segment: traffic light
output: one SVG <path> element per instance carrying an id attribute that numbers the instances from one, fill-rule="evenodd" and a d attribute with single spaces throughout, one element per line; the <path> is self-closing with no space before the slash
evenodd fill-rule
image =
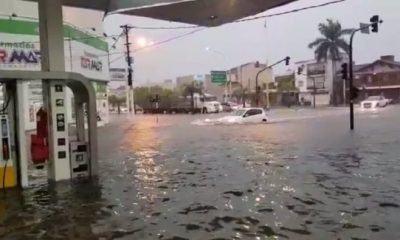
<path id="1" fill-rule="evenodd" d="M 370 31 L 377 33 L 378 31 L 378 25 L 380 22 L 379 15 L 373 15 L 375 16 L 371 17 L 370 21 L 372 25 L 371 26 L 372 30 Z"/>
<path id="2" fill-rule="evenodd" d="M 299 66 L 301 67 L 298 67 L 297 71 L 297 75 L 301 75 L 303 71 L 303 66 Z"/>
<path id="3" fill-rule="evenodd" d="M 132 86 L 133 78 L 132 72 L 130 69 L 128 72 L 128 86 Z"/>
<path id="4" fill-rule="evenodd" d="M 343 63 L 341 66 L 342 69 L 341 70 L 342 79 L 345 80 L 349 79 L 348 78 L 348 63 Z"/>
<path id="5" fill-rule="evenodd" d="M 351 100 L 354 100 L 358 98 L 359 93 L 359 89 L 353 86 L 351 86 L 350 97 Z"/>
<path id="6" fill-rule="evenodd" d="M 287 66 L 290 64 L 290 57 L 286 57 L 285 60 L 286 67 Z"/>

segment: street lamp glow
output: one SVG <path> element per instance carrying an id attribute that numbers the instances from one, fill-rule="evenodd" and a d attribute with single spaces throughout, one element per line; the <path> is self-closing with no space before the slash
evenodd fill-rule
<path id="1" fill-rule="evenodd" d="M 138 43 L 136 44 L 140 47 L 145 47 L 149 44 L 148 43 L 147 39 L 143 37 L 139 37 L 136 42 Z"/>

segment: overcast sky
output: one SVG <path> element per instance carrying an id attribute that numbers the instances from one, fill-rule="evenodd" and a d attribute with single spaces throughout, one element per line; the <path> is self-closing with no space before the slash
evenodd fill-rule
<path id="1" fill-rule="evenodd" d="M 319 35 L 317 27 L 320 22 L 324 22 L 328 18 L 339 20 L 344 28 L 353 28 L 358 27 L 360 22 L 368 22 L 372 15 L 379 14 L 385 21 L 381 27 L 379 34 L 363 35 L 357 35 L 355 43 L 355 59 L 359 64 L 375 60 L 381 55 L 392 54 L 400 57 L 400 13 L 400 0 L 348 0 L 343 3 L 297 13 L 249 22 L 228 24 L 218 27 L 206 29 L 181 39 L 157 46 L 152 47 L 135 53 L 135 83 L 142 84 L 149 82 L 158 82 L 168 79 L 174 79 L 178 76 L 193 74 L 204 74 L 214 69 L 224 70 L 251 61 L 258 61 L 271 63 L 290 55 L 294 62 L 313 58 L 313 51 L 306 46 Z M 119 26 L 126 23 L 137 26 L 181 26 L 182 24 L 143 18 L 118 15 L 113 15 L 106 18 L 104 24 L 105 32 L 110 35 L 121 33 Z M 154 42 L 158 42 L 194 30 L 132 30 L 133 38 L 144 37 Z M 331 0 L 300 0 L 294 3 L 278 8 L 270 10 L 263 14 L 275 13 L 326 2 Z M 113 67 L 125 67 L 123 58 L 113 62 Z M 285 72 L 288 67 L 280 66 L 274 69 L 276 74 Z M 123 51 L 122 40 L 117 47 L 117 52 Z M 204 50 L 208 47 L 223 54 Z M 120 55 L 114 54 L 110 60 L 117 59 Z"/>

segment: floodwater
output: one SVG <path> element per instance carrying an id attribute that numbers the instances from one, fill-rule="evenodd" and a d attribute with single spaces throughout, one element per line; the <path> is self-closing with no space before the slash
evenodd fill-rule
<path id="1" fill-rule="evenodd" d="M 0 193 L 0 239 L 16 239 L 168 239 L 172 240 L 193 239 L 342 239 L 360 240 L 365 239 L 400 239 L 400 125 L 400 107 L 391 107 L 374 113 L 358 113 L 356 117 L 356 131 L 352 133 L 348 130 L 348 118 L 345 111 L 334 111 L 330 114 L 315 114 L 312 110 L 291 112 L 285 116 L 284 110 L 275 114 L 283 118 L 299 117 L 292 121 L 277 121 L 273 124 L 217 126 L 201 126 L 193 124 L 200 116 L 179 115 L 169 116 L 157 116 L 139 116 L 134 120 L 121 116 L 108 126 L 100 129 L 100 174 L 99 179 L 80 183 L 62 183 L 55 186 L 44 186 L 22 191 L 9 191 L 4 195 Z"/>

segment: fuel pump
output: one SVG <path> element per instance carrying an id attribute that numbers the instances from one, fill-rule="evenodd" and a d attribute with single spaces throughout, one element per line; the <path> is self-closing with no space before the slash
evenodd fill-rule
<path id="1" fill-rule="evenodd" d="M 1 139 L 0 140 L 1 144 L 0 157 L 0 171 L 1 177 L 0 184 L 1 182 L 0 188 L 4 188 L 3 189 L 16 186 L 16 164 L 12 158 L 13 154 L 11 154 L 12 149 L 11 147 L 12 143 L 11 136 L 11 131 L 7 109 L 9 105 L 10 101 L 10 95 L 0 111 L 0 134 Z"/>
<path id="2" fill-rule="evenodd" d="M 10 187 L 15 185 L 14 173 L 15 169 L 14 170 L 13 164 L 10 160 L 10 154 L 11 150 L 10 143 L 10 136 L 9 125 L 8 116 L 5 114 L 1 114 L 0 117 L 1 139 L 1 144 L 2 150 L 0 151 L 1 153 L 1 158 L 2 180 L 2 188 Z"/>
<path id="3" fill-rule="evenodd" d="M 47 112 L 42 108 L 41 107 L 37 113 L 36 114 L 37 124 L 36 130 L 37 128 L 37 134 L 35 134 L 31 135 L 31 153 L 32 161 L 38 169 L 43 168 L 45 163 L 49 156 L 48 139 L 47 140 L 48 136 L 47 130 L 48 132 L 47 117 Z"/>

